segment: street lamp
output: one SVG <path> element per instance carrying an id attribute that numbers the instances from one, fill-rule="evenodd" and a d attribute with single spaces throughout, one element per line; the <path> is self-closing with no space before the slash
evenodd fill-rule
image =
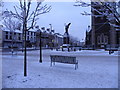
<path id="1" fill-rule="evenodd" d="M 40 58 L 39 62 L 42 63 L 42 49 L 41 38 L 41 30 L 39 28 L 40 32 Z"/>
<path id="2" fill-rule="evenodd" d="M 39 37 L 40 43 L 39 42 L 40 46 L 40 58 L 39 62 L 42 63 L 42 48 L 41 39 L 41 35 L 42 33 L 40 29 L 39 30 L 39 26 L 36 26 L 37 30 L 38 28 L 39 33 Z"/>

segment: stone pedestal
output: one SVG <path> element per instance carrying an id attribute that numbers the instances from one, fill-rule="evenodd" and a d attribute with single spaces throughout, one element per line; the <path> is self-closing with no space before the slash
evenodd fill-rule
<path id="1" fill-rule="evenodd" d="M 70 47 L 69 40 L 69 34 L 65 32 L 63 38 L 63 43 L 62 47 L 63 51 L 65 50 L 69 51 L 69 45 Z"/>
<path id="2" fill-rule="evenodd" d="M 63 42 L 62 49 L 63 51 L 63 48 L 67 48 L 69 52 L 69 48 L 70 44 L 68 43 L 70 43 L 69 39 L 69 35 L 68 30 L 71 23 L 69 23 L 69 24 L 65 26 L 65 32 L 63 38 Z"/>
<path id="3" fill-rule="evenodd" d="M 63 38 L 63 44 L 69 44 L 69 34 L 65 32 Z"/>

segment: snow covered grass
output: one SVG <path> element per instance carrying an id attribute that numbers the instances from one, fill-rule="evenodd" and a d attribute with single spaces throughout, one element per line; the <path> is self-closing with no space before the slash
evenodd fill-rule
<path id="1" fill-rule="evenodd" d="M 23 54 L 20 52 L 18 52 L 18 56 L 14 55 L 3 55 L 3 61 L 2 84 L 3 88 L 117 88 L 118 86 L 118 57 L 115 55 L 112 56 L 108 54 L 103 54 L 107 52 L 95 52 L 91 51 L 69 52 L 71 53 L 66 52 L 62 52 L 50 51 L 44 50 L 43 53 L 43 63 L 39 63 L 39 51 L 29 51 L 28 54 L 28 63 L 27 70 L 28 74 L 27 77 L 24 77 L 23 70 Z M 50 66 L 50 59 L 49 55 L 51 54 L 71 55 L 76 56 L 77 56 L 77 60 L 79 61 L 78 69 L 76 70 L 73 68 L 76 66 L 69 64 L 57 63 L 51 67 Z M 80 52 L 83 53 L 81 57 L 81 55 Z M 98 53 L 98 55 L 94 55 L 97 53 Z M 91 54 L 92 56 L 89 55 Z"/>

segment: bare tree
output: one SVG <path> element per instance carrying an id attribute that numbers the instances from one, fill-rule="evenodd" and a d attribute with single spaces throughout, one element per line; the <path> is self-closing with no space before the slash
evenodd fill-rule
<path id="1" fill-rule="evenodd" d="M 12 44 L 11 47 L 12 55 L 14 52 L 14 46 L 15 38 L 15 34 L 14 34 L 16 29 L 18 29 L 18 26 L 19 22 L 11 17 L 8 17 L 4 19 L 3 24 L 6 28 L 6 29 L 10 30 L 11 35 L 10 35 L 12 43 L 11 41 Z"/>
<path id="2" fill-rule="evenodd" d="M 72 44 L 73 46 L 73 44 L 78 42 L 80 40 L 78 38 L 71 35 L 70 36 L 70 44 Z"/>
<path id="3" fill-rule="evenodd" d="M 0 1 L 0 21 L 2 21 L 2 9 L 4 5 L 3 1 L 1 0 Z"/>
<path id="4" fill-rule="evenodd" d="M 87 15 L 85 16 L 90 15 L 96 17 L 101 17 L 99 18 L 106 17 L 110 25 L 111 25 L 117 28 L 120 28 L 120 18 L 119 20 L 120 16 L 120 15 L 118 11 L 117 10 L 118 6 L 120 9 L 120 1 L 118 2 L 117 2 L 110 0 L 107 1 L 103 0 L 95 0 L 97 1 L 91 0 L 91 2 L 89 3 L 79 0 L 77 0 L 75 5 L 74 6 L 89 7 L 90 5 L 91 9 L 91 13 L 85 11 L 82 13 L 80 14 L 85 15 Z M 97 6 L 101 8 L 97 8 L 97 9 L 93 7 L 96 7 Z M 93 13 L 95 12 L 98 14 Z"/>
<path id="5" fill-rule="evenodd" d="M 15 12 L 11 11 L 6 10 L 8 11 L 6 12 L 9 12 L 10 15 L 14 16 L 14 17 L 19 19 L 20 21 L 21 19 L 23 30 L 24 44 L 24 76 L 27 76 L 27 65 L 26 67 L 27 63 L 27 58 L 26 43 L 26 32 L 30 30 L 31 29 L 33 29 L 36 25 L 38 18 L 39 20 L 38 16 L 41 16 L 39 15 L 47 13 L 51 10 L 51 6 L 47 6 L 47 3 L 46 5 L 42 5 L 43 0 L 37 0 L 36 6 L 34 6 L 35 8 L 36 9 L 32 11 L 31 8 L 32 4 L 32 0 L 19 0 L 19 6 L 14 6 L 14 8 Z"/>

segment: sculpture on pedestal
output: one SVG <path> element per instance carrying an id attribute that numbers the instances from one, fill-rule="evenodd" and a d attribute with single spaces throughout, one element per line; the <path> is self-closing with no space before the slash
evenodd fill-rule
<path id="1" fill-rule="evenodd" d="M 69 35 L 68 30 L 71 23 L 69 23 L 69 24 L 65 26 L 65 32 L 63 38 L 63 44 L 69 44 Z"/>

